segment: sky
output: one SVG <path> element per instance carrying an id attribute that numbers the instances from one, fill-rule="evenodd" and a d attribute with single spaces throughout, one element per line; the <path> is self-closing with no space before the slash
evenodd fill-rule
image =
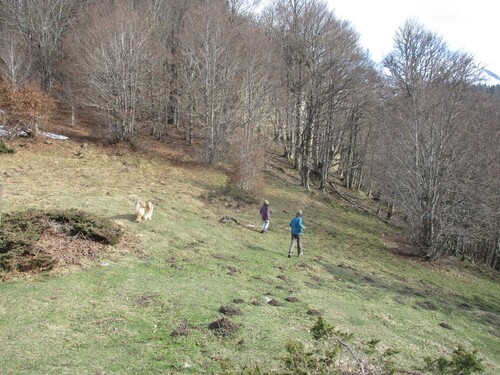
<path id="1" fill-rule="evenodd" d="M 473 54 L 477 62 L 482 63 L 485 68 L 500 76 L 500 1 L 496 0 L 326 0 L 330 7 L 338 18 L 350 21 L 352 25 L 360 35 L 360 44 L 370 51 L 372 59 L 378 63 L 392 49 L 394 36 L 398 28 L 403 25 L 406 20 L 412 18 L 423 24 L 426 29 L 442 37 L 451 50 L 460 50 Z"/>

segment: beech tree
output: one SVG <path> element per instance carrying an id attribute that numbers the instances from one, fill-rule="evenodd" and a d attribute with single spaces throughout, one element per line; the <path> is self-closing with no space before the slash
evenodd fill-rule
<path id="1" fill-rule="evenodd" d="M 0 61 L 4 63 L 0 65 L 0 73 L 9 79 L 10 83 L 16 88 L 24 83 L 29 77 L 31 73 L 31 63 L 29 54 L 26 50 L 26 46 L 19 33 L 13 30 L 4 31 L 0 37 Z"/>
<path id="2" fill-rule="evenodd" d="M 472 88 L 467 105 L 464 111 L 464 126 L 456 145 L 460 152 L 456 160 L 457 167 L 454 173 L 454 186 L 449 187 L 447 207 L 443 214 L 442 224 L 445 235 L 441 242 L 441 250 L 459 257 L 486 264 L 497 269 L 500 267 L 500 254 L 498 250 L 500 243 L 500 196 L 494 192 L 500 191 L 500 182 L 498 178 L 500 174 L 500 130 L 498 126 L 500 122 L 500 99 L 490 94 Z"/>
<path id="3" fill-rule="evenodd" d="M 193 9 L 187 16 L 181 38 L 182 51 L 185 61 L 183 75 L 184 83 L 187 89 L 184 100 L 190 114 L 189 119 L 195 127 L 202 127 L 204 136 L 204 160 L 211 164 L 223 160 L 227 154 L 228 138 L 235 126 L 236 114 L 241 101 L 238 90 L 239 80 L 241 76 L 241 61 L 238 57 L 238 36 L 237 31 L 230 21 L 225 5 L 220 2 L 212 2 Z"/>
<path id="4" fill-rule="evenodd" d="M 84 87 L 83 93 L 84 104 L 95 110 L 102 120 L 106 128 L 106 137 L 111 141 L 129 140 L 137 132 L 138 120 L 145 112 L 145 94 L 149 75 L 156 56 L 150 42 L 150 32 L 139 9 L 134 8 L 134 2 L 125 0 L 111 4 L 96 5 L 90 9 L 82 24 L 77 37 L 78 42 L 77 59 L 80 79 L 79 83 Z"/>
<path id="5" fill-rule="evenodd" d="M 182 106 L 180 102 L 183 92 L 181 73 L 183 66 L 183 59 L 180 46 L 180 35 L 189 9 L 202 1 L 199 0 L 154 0 L 149 7 L 148 16 L 154 42 L 154 48 L 158 49 L 159 60 L 154 63 L 158 64 L 154 68 L 157 73 L 150 83 L 150 90 L 153 100 L 151 104 L 151 133 L 160 139 L 166 140 L 168 127 L 181 128 L 181 112 Z M 186 140 L 191 143 L 193 141 L 189 137 L 190 132 L 186 130 Z"/>
<path id="6" fill-rule="evenodd" d="M 275 34 L 274 40 L 282 51 L 285 70 L 287 108 L 280 135 L 288 155 L 293 158 L 294 166 L 301 174 L 302 184 L 306 189 L 310 188 L 310 170 L 318 171 L 321 176 L 321 189 L 325 186 L 329 171 L 336 156 L 340 156 L 340 147 L 343 132 L 339 130 L 347 120 L 346 114 L 352 107 L 353 93 L 362 82 L 366 82 L 370 70 L 368 58 L 358 44 L 358 35 L 347 22 L 336 19 L 325 2 L 314 0 L 299 0 L 274 2 L 265 14 L 265 19 Z"/>
<path id="7" fill-rule="evenodd" d="M 6 28 L 17 31 L 23 38 L 29 52 L 29 56 L 41 87 L 45 91 L 50 91 L 55 77 L 56 64 L 61 56 L 63 38 L 70 25 L 70 21 L 74 16 L 81 2 L 77 0 L 26 0 L 20 1 L 0 0 L 0 20 Z"/>
<path id="8" fill-rule="evenodd" d="M 461 157 L 461 136 L 467 116 L 468 87 L 477 80 L 478 69 L 471 56 L 463 52 L 452 52 L 440 37 L 428 31 L 420 24 L 415 21 L 409 20 L 401 27 L 395 37 L 394 49 L 384 60 L 384 66 L 389 72 L 388 83 L 391 90 L 391 96 L 386 104 L 390 107 L 387 120 L 390 155 L 389 165 L 391 190 L 398 205 L 406 215 L 427 256 L 432 257 L 439 251 L 439 246 L 444 235 L 444 214 L 454 203 L 450 192 L 460 189 L 455 177 L 460 166 L 457 162 Z"/>

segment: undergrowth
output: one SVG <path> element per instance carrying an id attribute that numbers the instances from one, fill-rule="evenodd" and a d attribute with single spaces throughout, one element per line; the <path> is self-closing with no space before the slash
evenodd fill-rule
<path id="1" fill-rule="evenodd" d="M 207 198 L 211 201 L 220 200 L 231 200 L 239 204 L 244 204 L 251 205 L 259 203 L 259 199 L 250 191 L 245 190 L 231 182 L 228 182 L 226 185 L 212 191 L 207 194 Z"/>
<path id="2" fill-rule="evenodd" d="M 71 236 L 80 235 L 89 240 L 104 244 L 114 245 L 118 243 L 122 235 L 122 231 L 118 225 L 107 219 L 82 211 L 71 209 L 69 210 L 56 210 L 52 211 L 30 210 L 19 212 L 15 212 L 4 215 L 1 225 L 0 240 L 0 269 L 7 271 L 49 270 L 55 265 L 55 261 L 48 255 L 42 253 L 36 249 L 36 243 L 45 232 L 59 232 Z"/>
<path id="3" fill-rule="evenodd" d="M 0 138 L 0 154 L 10 154 L 15 152 L 14 150 L 6 146 L 4 142 Z"/>
<path id="4" fill-rule="evenodd" d="M 460 343 L 449 359 L 444 356 L 423 358 L 425 365 L 421 368 L 411 372 L 399 368 L 397 361 L 398 350 L 391 348 L 381 349 L 377 347 L 381 340 L 371 340 L 364 344 L 355 346 L 353 335 L 336 329 L 320 317 L 310 330 L 313 340 L 312 342 L 305 342 L 298 340 L 290 340 L 286 345 L 286 354 L 281 360 L 280 368 L 271 372 L 275 374 L 298 374 L 302 375 L 315 374 L 342 374 L 346 375 L 363 374 L 367 375 L 380 374 L 392 375 L 399 373 L 447 375 L 470 375 L 484 373 L 485 369 L 477 350 L 469 352 Z M 246 375 L 267 374 L 258 366 L 246 366 L 239 370 L 229 361 L 223 361 L 222 366 L 224 373 L 241 373 Z"/>

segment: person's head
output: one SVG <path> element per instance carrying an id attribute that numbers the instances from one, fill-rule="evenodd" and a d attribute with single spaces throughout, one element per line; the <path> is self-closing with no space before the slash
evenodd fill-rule
<path id="1" fill-rule="evenodd" d="M 298 210 L 296 213 L 296 217 L 302 217 L 303 215 L 303 214 L 302 210 Z"/>
<path id="2" fill-rule="evenodd" d="M 269 201 L 268 200 L 264 200 L 263 205 L 268 206 L 269 206 Z"/>

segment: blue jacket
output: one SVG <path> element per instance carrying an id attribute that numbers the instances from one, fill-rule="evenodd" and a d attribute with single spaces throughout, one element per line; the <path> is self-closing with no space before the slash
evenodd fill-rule
<path id="1" fill-rule="evenodd" d="M 302 229 L 305 229 L 305 227 L 302 223 L 302 218 L 299 216 L 297 216 L 293 218 L 290 223 L 291 230 L 291 234 L 295 235 L 299 235 L 302 233 Z"/>

